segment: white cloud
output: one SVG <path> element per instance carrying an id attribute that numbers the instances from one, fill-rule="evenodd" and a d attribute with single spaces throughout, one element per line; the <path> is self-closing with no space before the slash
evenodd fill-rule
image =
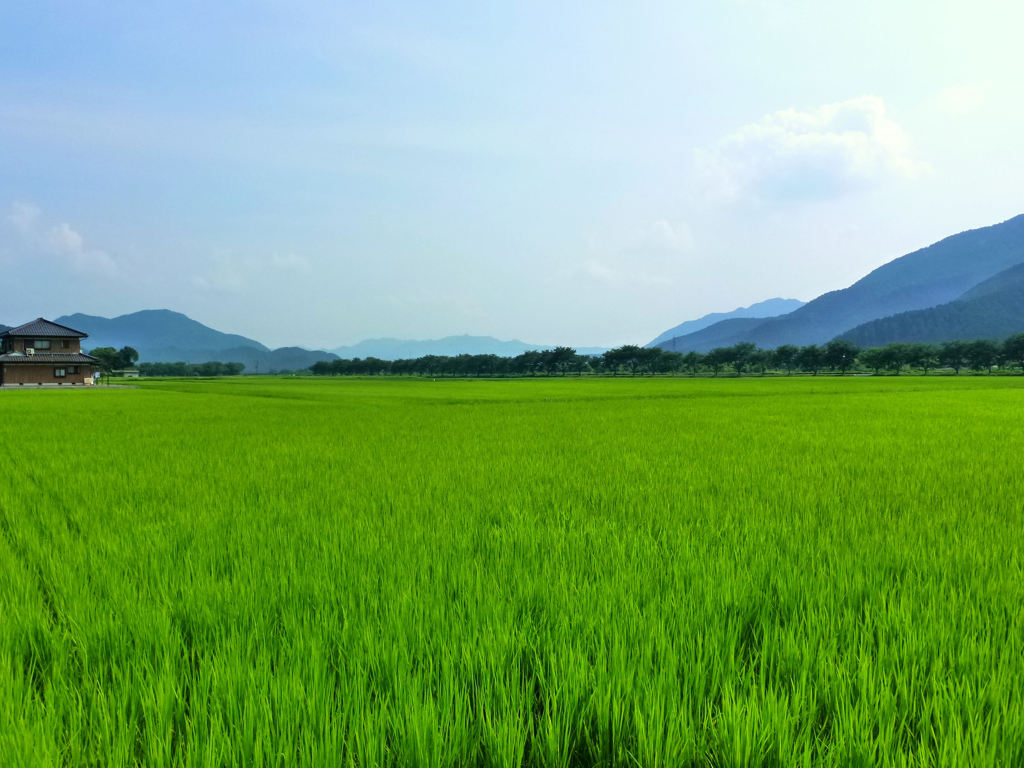
<path id="1" fill-rule="evenodd" d="M 899 125 L 888 116 L 882 99 L 871 95 L 802 111 L 787 109 L 767 115 L 760 122 L 744 126 L 721 140 L 711 150 L 697 150 L 696 162 L 710 198 L 727 201 L 751 198 L 763 201 L 779 201 L 829 198 L 891 178 L 915 178 L 927 167 L 912 156 L 908 137 Z"/>
<path id="2" fill-rule="evenodd" d="M 73 229 L 66 223 L 61 223 L 49 229 L 47 236 L 47 240 L 53 249 L 58 252 L 66 254 L 73 254 L 81 252 L 84 246 L 84 241 L 81 235 Z"/>
<path id="3" fill-rule="evenodd" d="M 682 279 L 691 264 L 689 256 L 694 247 L 694 239 L 689 226 L 684 222 L 671 222 L 666 219 L 657 219 L 637 229 L 624 237 L 590 238 L 587 258 L 566 273 L 570 276 L 583 279 L 589 282 L 609 286 L 670 286 Z"/>
<path id="4" fill-rule="evenodd" d="M 85 275 L 92 274 L 108 277 L 118 273 L 118 267 L 113 258 L 105 251 L 88 246 L 83 236 L 65 221 L 46 227 L 40 208 L 28 203 L 14 202 L 6 219 L 22 239 L 22 245 L 33 251 L 57 258 L 74 272 Z"/>
<path id="5" fill-rule="evenodd" d="M 32 235 L 36 230 L 40 215 L 40 210 L 36 206 L 22 202 L 16 202 L 12 204 L 11 209 L 7 217 L 7 221 L 14 227 L 16 231 L 24 237 Z"/>
<path id="6" fill-rule="evenodd" d="M 219 251 L 213 255 L 205 272 L 201 274 L 194 275 L 191 280 L 193 286 L 204 292 L 236 294 L 241 294 L 245 288 L 247 282 L 245 277 L 246 265 L 231 253 L 226 251 Z"/>
<path id="7" fill-rule="evenodd" d="M 971 83 L 950 86 L 941 90 L 934 99 L 934 105 L 937 110 L 949 116 L 960 117 L 981 109 L 986 103 L 992 86 L 987 83 Z"/>

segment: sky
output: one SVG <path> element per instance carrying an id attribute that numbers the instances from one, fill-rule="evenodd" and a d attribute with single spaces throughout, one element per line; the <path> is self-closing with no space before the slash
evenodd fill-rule
<path id="1" fill-rule="evenodd" d="M 110 317 L 152 307 L 177 310 L 213 327 L 279 345 L 329 348 L 377 337 L 424 339 L 464 333 L 546 344 L 597 346 L 643 343 L 682 321 L 777 296 L 806 300 L 846 285 L 893 258 L 963 230 L 993 224 L 1024 212 L 1024 52 L 1019 43 L 1024 7 L 1016 2 L 753 0 L 597 2 L 318 2 L 313 0 L 125 1 L 2 0 L 0 15 L 0 323 L 80 312 Z"/>

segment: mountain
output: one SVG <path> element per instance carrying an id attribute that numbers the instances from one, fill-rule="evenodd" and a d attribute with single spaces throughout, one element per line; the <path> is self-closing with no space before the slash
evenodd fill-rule
<path id="1" fill-rule="evenodd" d="M 665 341 L 696 332 L 717 323 L 727 320 L 743 318 L 770 318 L 789 313 L 803 306 L 805 302 L 795 299 L 772 298 L 746 307 L 741 307 L 729 312 L 716 312 L 705 315 L 697 319 L 684 322 L 664 332 L 648 344 L 647 347 L 657 346 Z"/>
<path id="2" fill-rule="evenodd" d="M 0 325 L 0 333 L 3 333 L 12 328 L 14 326 L 9 326 L 1 324 Z"/>
<path id="3" fill-rule="evenodd" d="M 955 301 L 931 308 L 902 313 L 865 323 L 841 335 L 863 347 L 883 346 L 892 342 L 926 342 L 935 343 L 951 340 L 969 340 L 979 338 L 1002 339 L 1015 333 L 1024 332 L 1024 264 L 1018 264 L 973 287 Z"/>
<path id="4" fill-rule="evenodd" d="M 746 339 L 747 335 L 751 333 L 762 325 L 764 318 L 732 318 L 718 322 L 711 326 L 691 334 L 672 338 L 650 346 L 657 346 L 669 351 L 687 352 L 693 350 L 705 352 L 716 347 L 730 346 L 735 343 L 734 339 L 739 338 Z"/>
<path id="5" fill-rule="evenodd" d="M 182 314 L 168 310 L 145 310 L 108 319 L 79 313 L 60 317 L 55 322 L 89 333 L 88 345 L 95 347 L 108 346 L 119 348 L 126 345 L 134 347 L 142 353 L 143 349 L 190 349 L 217 350 L 238 347 L 252 347 L 265 351 L 270 350 L 259 342 L 240 335 L 223 333 L 208 327 Z"/>
<path id="6" fill-rule="evenodd" d="M 1024 214 L 1002 223 L 957 234 L 885 264 L 847 288 L 824 294 L 791 313 L 763 321 L 754 327 L 737 328 L 735 333 L 725 333 L 716 325 L 657 345 L 667 349 L 706 351 L 716 346 L 727 346 L 748 340 L 764 348 L 773 348 L 782 344 L 820 344 L 870 321 L 909 311 L 925 309 L 954 301 L 977 284 L 1017 264 L 1024 263 Z"/>
<path id="7" fill-rule="evenodd" d="M 182 314 L 168 310 L 145 310 L 113 318 L 107 318 L 77 313 L 56 318 L 56 322 L 90 334 L 84 343 L 85 348 L 131 346 L 139 352 L 141 362 L 197 362 L 216 361 L 245 363 L 247 373 L 303 369 L 320 360 L 337 359 L 333 354 L 321 351 L 313 352 L 294 347 L 271 350 L 259 342 L 240 335 L 224 333 L 208 327 Z"/>
<path id="8" fill-rule="evenodd" d="M 353 345 L 336 348 L 330 351 L 344 359 L 375 357 L 384 360 L 414 359 L 428 355 L 445 356 L 455 356 L 461 354 L 493 354 L 504 357 L 513 357 L 526 351 L 550 349 L 558 345 L 538 345 L 525 343 L 517 340 L 505 341 L 488 336 L 461 335 L 432 340 L 405 340 L 390 338 L 368 339 Z M 579 354 L 601 354 L 606 349 L 600 348 L 577 348 Z"/>

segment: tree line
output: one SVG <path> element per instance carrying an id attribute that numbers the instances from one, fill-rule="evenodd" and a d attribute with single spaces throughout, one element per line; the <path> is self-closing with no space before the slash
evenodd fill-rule
<path id="1" fill-rule="evenodd" d="M 687 374 L 692 375 L 764 375 L 769 372 L 818 374 L 823 371 L 844 374 L 852 371 L 897 374 L 908 369 L 927 372 L 938 368 L 951 369 L 958 375 L 962 370 L 991 371 L 995 366 L 1024 369 L 1024 332 L 1002 340 L 949 341 L 941 344 L 899 343 L 864 349 L 846 339 L 835 339 L 823 345 L 784 345 L 768 350 L 747 342 L 713 349 L 706 353 L 691 352 L 685 353 L 628 345 L 609 350 L 598 356 L 581 355 L 569 347 L 526 352 L 514 357 L 502 357 L 494 354 L 445 356 L 428 355 L 420 358 L 388 361 L 372 357 L 316 362 L 310 369 L 314 375 L 400 375 L 486 377 L 509 376 L 624 375 Z"/>
<path id="2" fill-rule="evenodd" d="M 98 367 L 105 376 L 121 376 L 124 370 L 136 368 L 141 376 L 199 376 L 208 377 L 213 376 L 240 375 L 246 366 L 241 362 L 222 362 L 214 361 L 198 363 L 174 362 L 143 362 L 136 365 L 139 358 L 139 352 L 130 346 L 125 346 L 118 350 L 112 347 L 99 347 L 91 349 L 88 354 L 98 359 Z"/>
<path id="3" fill-rule="evenodd" d="M 240 375 L 245 367 L 243 363 L 210 361 L 199 363 L 171 362 L 146 362 L 139 364 L 138 368 L 141 376 L 171 376 L 175 377 L 198 376 L 202 377 Z"/>

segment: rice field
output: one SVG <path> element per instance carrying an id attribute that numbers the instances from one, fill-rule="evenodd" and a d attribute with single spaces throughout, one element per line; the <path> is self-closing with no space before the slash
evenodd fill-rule
<path id="1" fill-rule="evenodd" d="M 1024 377 L 787 378 L 783 379 L 281 380 L 266 378 L 151 382 L 126 390 L 0 392 L 0 753 L 2 765 L 138 766 L 1024 766 Z"/>

